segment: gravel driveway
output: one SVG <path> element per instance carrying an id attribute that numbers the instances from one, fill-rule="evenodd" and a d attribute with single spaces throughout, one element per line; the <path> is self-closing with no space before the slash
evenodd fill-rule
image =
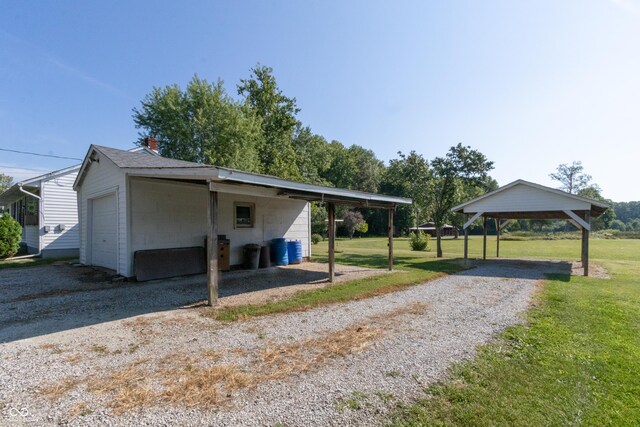
<path id="1" fill-rule="evenodd" d="M 296 313 L 270 316 L 227 324 L 201 316 L 201 309 L 174 309 L 189 299 L 189 292 L 161 292 L 151 286 L 147 289 L 158 297 L 135 304 L 127 318 L 101 319 L 98 309 L 90 311 L 97 317 L 92 324 L 72 329 L 74 313 L 62 308 L 55 320 L 67 324 L 26 339 L 0 344 L 0 424 L 9 420 L 14 425 L 241 425 L 336 426 L 381 424 L 399 402 L 409 402 L 420 396 L 425 386 L 443 377 L 451 363 L 473 356 L 475 347 L 490 340 L 492 336 L 520 320 L 520 315 L 527 307 L 538 280 L 558 263 L 486 263 L 467 271 L 388 295 Z M 30 300 L 36 313 L 44 297 Z M 113 295 L 114 289 L 94 291 Z M 104 306 L 120 302 L 106 299 Z M 77 293 L 81 302 L 87 292 Z M 116 292 L 126 292 L 126 286 Z"/>

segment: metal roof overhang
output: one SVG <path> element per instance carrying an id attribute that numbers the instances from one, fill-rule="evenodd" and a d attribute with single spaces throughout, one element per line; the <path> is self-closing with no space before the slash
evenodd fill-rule
<path id="1" fill-rule="evenodd" d="M 179 181 L 192 181 L 209 182 L 210 190 L 217 191 L 216 185 L 234 186 L 243 194 L 252 189 L 256 191 L 266 188 L 277 190 L 275 194 L 270 193 L 265 196 L 269 197 L 278 196 L 309 201 L 326 202 L 360 207 L 383 208 L 392 208 L 400 204 L 411 204 L 412 200 L 408 198 L 390 196 L 344 189 L 308 184 L 285 180 L 270 176 L 250 173 L 218 167 L 196 167 L 194 168 L 137 168 L 125 169 L 126 173 L 131 176 L 167 179 Z"/>

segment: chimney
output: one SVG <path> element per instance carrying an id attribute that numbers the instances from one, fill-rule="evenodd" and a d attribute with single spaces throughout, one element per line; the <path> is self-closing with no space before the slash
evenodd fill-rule
<path id="1" fill-rule="evenodd" d="M 157 153 L 159 152 L 157 139 L 154 137 L 148 137 L 144 139 L 144 145 L 148 148 Z"/>

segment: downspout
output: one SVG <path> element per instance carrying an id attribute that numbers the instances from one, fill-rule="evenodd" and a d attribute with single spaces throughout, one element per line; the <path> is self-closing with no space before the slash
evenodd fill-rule
<path id="1" fill-rule="evenodd" d="M 22 259 L 33 258 L 41 256 L 42 250 L 42 238 L 41 229 L 44 217 L 43 216 L 43 202 L 41 197 L 27 191 L 23 189 L 21 184 L 18 184 L 18 188 L 21 192 L 38 200 L 38 252 L 35 254 L 33 254 L 9 258 L 5 260 L 13 260 Z"/>

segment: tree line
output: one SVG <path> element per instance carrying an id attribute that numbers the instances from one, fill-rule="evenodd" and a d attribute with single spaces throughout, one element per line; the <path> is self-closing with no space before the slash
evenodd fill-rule
<path id="1" fill-rule="evenodd" d="M 251 75 L 236 85 L 236 97 L 229 95 L 222 80 L 212 83 L 195 75 L 183 90 L 177 85 L 154 88 L 133 111 L 133 120 L 139 131 L 138 145 L 151 136 L 157 139 L 160 153 L 167 157 L 266 174 L 302 182 L 413 198 L 414 205 L 398 207 L 394 223 L 402 230 L 432 219 L 438 228 L 446 222 L 456 221 L 449 210 L 455 203 L 497 188 L 497 183 L 487 174 L 494 166 L 481 152 L 460 144 L 452 147 L 442 156 L 429 160 L 414 151 L 407 154 L 401 153 L 386 166 L 370 149 L 357 145 L 347 146 L 336 140 L 329 141 L 298 120 L 297 115 L 300 111 L 295 98 L 286 96 L 278 86 L 272 68 L 260 65 L 251 70 Z M 366 227 L 372 234 L 384 234 L 386 230 L 386 212 L 372 209 L 349 209 L 342 206 L 337 214 L 345 219 L 344 232 L 349 235 Z M 323 206 L 314 205 L 312 215 L 315 231 L 325 225 L 326 212 Z M 438 236 L 438 254 L 442 255 Z"/>

